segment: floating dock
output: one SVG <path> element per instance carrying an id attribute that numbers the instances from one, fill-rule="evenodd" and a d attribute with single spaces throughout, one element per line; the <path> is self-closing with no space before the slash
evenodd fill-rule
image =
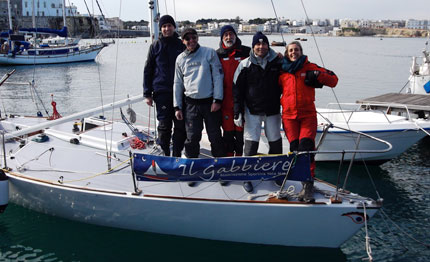
<path id="1" fill-rule="evenodd" d="M 430 95 L 411 94 L 393 93 L 387 93 L 382 95 L 363 99 L 355 102 L 362 105 L 374 110 L 385 110 L 388 112 L 393 112 L 391 111 L 400 112 L 413 113 L 418 114 L 420 118 L 428 117 L 430 113 Z"/>

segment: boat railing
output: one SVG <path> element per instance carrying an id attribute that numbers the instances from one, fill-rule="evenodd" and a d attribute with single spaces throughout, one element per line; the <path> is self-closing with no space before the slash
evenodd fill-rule
<path id="1" fill-rule="evenodd" d="M 354 154 L 361 153 L 385 153 L 389 151 L 393 148 L 389 142 L 371 135 L 362 132 L 349 129 L 338 126 L 336 126 L 331 123 L 325 125 L 324 123 L 323 132 L 316 146 L 316 151 L 310 153 L 315 153 L 322 154 L 320 153 L 329 154 L 340 154 L 338 153 L 345 154 L 350 153 Z M 374 150 L 366 149 L 344 149 L 340 151 L 328 150 L 320 151 L 319 148 L 322 144 L 330 128 L 335 128 L 343 130 L 357 135 L 357 139 L 356 143 L 357 147 L 362 137 L 365 137 L 375 141 L 386 145 L 387 147 L 383 149 L 372 149 Z"/>
<path id="2" fill-rule="evenodd" d="M 363 103 L 327 103 L 327 109 L 330 109 L 331 106 L 355 106 L 355 109 L 339 109 L 339 111 L 318 112 L 322 117 L 322 114 L 339 113 L 350 113 L 350 116 L 344 121 L 348 124 L 353 114 L 365 111 L 369 111 L 378 112 L 383 114 L 388 123 L 392 122 L 387 115 L 391 114 L 392 111 L 399 110 L 406 113 L 405 117 L 409 120 L 413 119 L 409 108 L 407 104 L 391 103 L 372 103 L 367 102 Z"/>

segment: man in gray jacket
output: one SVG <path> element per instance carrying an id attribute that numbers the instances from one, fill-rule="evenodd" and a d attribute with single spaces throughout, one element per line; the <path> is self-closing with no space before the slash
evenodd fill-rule
<path id="1" fill-rule="evenodd" d="M 200 151 L 200 147 L 199 143 L 201 139 L 204 122 L 208 137 L 211 144 L 211 152 L 214 157 L 220 157 L 224 156 L 224 152 L 220 127 L 222 122 L 221 107 L 223 96 L 223 71 L 217 55 L 214 49 L 206 47 L 201 47 L 198 43 L 198 36 L 196 31 L 191 28 L 186 28 L 182 34 L 182 40 L 187 49 L 177 57 L 176 62 L 174 84 L 174 100 L 175 114 L 178 120 L 185 119 L 187 138 L 185 142 L 185 153 L 188 158 L 198 158 Z M 185 98 L 185 108 L 182 108 L 183 102 Z"/>

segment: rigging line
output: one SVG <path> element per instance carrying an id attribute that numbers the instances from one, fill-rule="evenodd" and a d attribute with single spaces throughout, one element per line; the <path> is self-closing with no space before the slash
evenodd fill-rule
<path id="1" fill-rule="evenodd" d="M 344 119 L 346 124 L 348 127 L 348 129 L 351 129 L 343 111 L 342 107 L 336 94 L 333 88 L 330 88 L 331 91 L 335 99 Z M 320 57 L 320 58 L 324 68 L 325 64 L 323 59 L 318 45 L 316 39 L 315 35 L 313 31 L 312 26 L 310 26 L 311 31 L 317 50 L 318 53 Z M 362 159 L 365 166 L 367 172 L 374 188 L 378 196 L 378 198 L 380 198 L 379 193 L 376 189 L 376 186 L 372 178 L 369 170 L 363 158 L 363 156 Z M 303 0 L 300 0 L 306 17 L 306 21 L 310 21 L 309 17 L 306 10 Z M 351 132 L 350 136 L 352 140 L 353 134 Z M 354 143 L 356 143 L 355 139 L 353 139 Z M 361 153 L 358 155 L 362 156 L 363 155 Z"/>
<path id="2" fill-rule="evenodd" d="M 280 24 L 280 22 L 278 18 L 276 10 L 274 5 L 273 0 L 271 0 L 271 5 L 272 3 L 273 10 L 275 14 L 275 17 L 278 23 Z M 281 29 L 280 31 L 282 40 L 285 44 L 285 40 Z"/>
<path id="3" fill-rule="evenodd" d="M 410 79 L 408 79 L 408 80 L 398 93 L 400 93 L 398 94 L 402 93 L 403 89 L 407 86 L 410 81 Z"/>
<path id="4" fill-rule="evenodd" d="M 430 244 L 425 243 L 415 238 L 404 230 L 398 225 L 387 215 L 383 209 L 384 208 L 380 208 L 381 213 L 385 215 L 385 216 L 399 231 L 412 240 L 428 248 L 430 248 Z"/>
<path id="5" fill-rule="evenodd" d="M 118 69 L 118 58 L 119 48 L 119 44 L 117 44 L 116 52 L 115 65 L 114 81 L 113 94 L 113 98 L 112 103 L 115 103 L 116 96 L 116 92 Z M 110 155 L 112 150 L 113 144 L 113 128 L 112 129 L 111 127 L 110 136 L 110 149 L 109 147 Z M 120 0 L 119 12 L 119 16 L 117 17 L 121 18 L 122 2 L 122 0 Z M 117 33 L 117 42 L 119 43 L 120 32 L 118 26 Z M 111 121 L 113 122 L 114 117 L 114 111 L 116 110 L 112 110 L 111 117 Z M 111 159 L 108 156 L 109 166 L 110 166 Z M 112 124 L 112 128 L 113 127 L 113 123 Z M 106 142 L 107 144 L 107 139 Z"/>
<path id="6" fill-rule="evenodd" d="M 118 168 L 122 165 L 129 162 L 132 159 L 130 158 L 129 158 L 124 161 L 120 163 L 114 167 L 110 168 L 104 172 L 98 173 L 92 176 L 79 179 L 74 180 L 62 181 L 61 185 L 62 184 L 67 183 L 77 182 L 90 179 L 98 176 L 111 173 L 113 171 Z M 128 167 L 128 165 L 123 168 L 123 169 L 127 167 Z"/>

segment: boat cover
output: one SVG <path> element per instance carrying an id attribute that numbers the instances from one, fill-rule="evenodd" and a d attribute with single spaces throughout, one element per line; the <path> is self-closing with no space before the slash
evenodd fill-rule
<path id="1" fill-rule="evenodd" d="M 67 27 L 64 27 L 60 30 L 59 30 L 48 28 L 22 28 L 18 30 L 21 32 L 33 32 L 42 33 L 55 34 L 61 37 L 67 37 L 68 32 Z"/>
<path id="2" fill-rule="evenodd" d="M 244 157 L 209 158 L 207 159 L 191 159 L 141 154 L 135 153 L 133 159 L 133 168 L 138 181 L 216 181 L 220 180 L 227 181 L 273 180 L 283 178 L 287 173 L 291 164 L 291 170 L 288 176 L 288 180 L 307 181 L 311 181 L 310 168 L 310 160 L 308 154 Z"/>

